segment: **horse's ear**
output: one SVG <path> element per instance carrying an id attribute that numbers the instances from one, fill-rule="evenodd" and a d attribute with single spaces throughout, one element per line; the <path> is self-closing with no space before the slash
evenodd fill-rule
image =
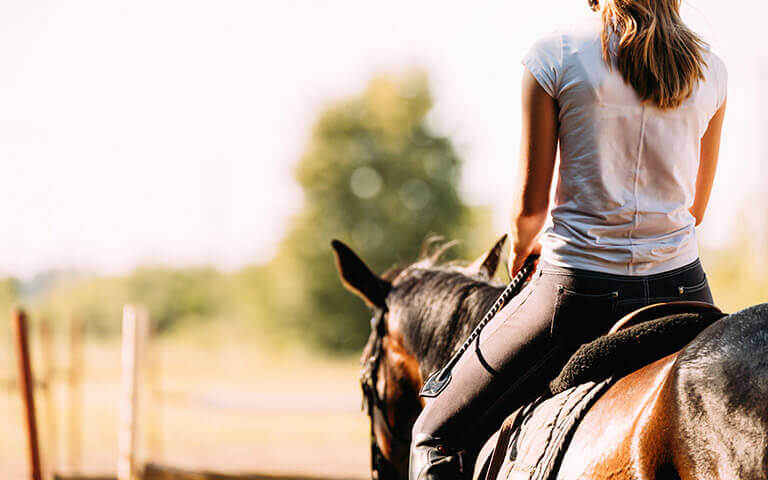
<path id="1" fill-rule="evenodd" d="M 498 267 L 504 245 L 507 239 L 507 234 L 503 234 L 496 242 L 493 247 L 467 267 L 467 270 L 482 275 L 489 279 L 493 277 Z"/>
<path id="2" fill-rule="evenodd" d="M 337 268 L 342 282 L 345 287 L 363 299 L 369 306 L 381 308 L 385 307 L 385 298 L 390 288 L 390 284 L 372 272 L 358 256 L 346 245 L 338 240 L 332 240 L 331 245 L 333 249 Z"/>

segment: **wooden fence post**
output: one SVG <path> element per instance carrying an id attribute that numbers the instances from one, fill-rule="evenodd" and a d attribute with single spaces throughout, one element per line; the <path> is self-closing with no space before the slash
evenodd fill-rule
<path id="1" fill-rule="evenodd" d="M 68 451 L 68 465 L 71 472 L 79 472 L 82 467 L 81 449 L 82 441 L 81 429 L 83 428 L 82 407 L 83 403 L 82 374 L 84 366 L 83 345 L 83 327 L 79 316 L 73 315 L 70 319 L 69 346 L 69 355 L 68 388 L 69 395 L 68 402 L 68 423 L 67 430 L 69 439 L 67 443 Z"/>
<path id="2" fill-rule="evenodd" d="M 147 451 L 151 456 L 152 461 L 163 462 L 163 398 L 161 386 L 162 362 L 159 345 L 156 341 L 156 331 L 148 317 L 147 326 L 146 347 L 145 351 L 146 357 L 145 372 L 146 384 L 148 392 L 149 409 L 147 423 L 148 427 L 147 438 Z"/>
<path id="3" fill-rule="evenodd" d="M 45 421 L 45 433 L 43 437 L 43 451 L 48 462 L 43 468 L 49 472 L 54 472 L 58 466 L 58 418 L 55 398 L 54 385 L 56 373 L 55 364 L 55 350 L 50 319 L 44 316 L 40 318 L 39 328 L 42 370 L 40 376 L 42 380 L 40 384 L 43 390 Z"/>
<path id="4" fill-rule="evenodd" d="M 19 389 L 22 395 L 23 406 L 25 415 L 28 445 L 28 452 L 30 476 L 31 480 L 42 480 L 41 463 L 40 458 L 33 389 L 33 379 L 30 359 L 27 318 L 23 310 L 14 307 L 11 312 L 11 320 L 16 341 L 17 360 L 19 376 Z"/>
<path id="5" fill-rule="evenodd" d="M 138 384 L 140 347 L 142 343 L 142 336 L 146 334 L 146 324 L 147 318 L 145 309 L 139 306 L 127 305 L 123 308 L 122 329 L 122 365 L 120 417 L 118 444 L 117 480 L 133 480 L 137 479 L 136 460 L 138 405 Z"/>

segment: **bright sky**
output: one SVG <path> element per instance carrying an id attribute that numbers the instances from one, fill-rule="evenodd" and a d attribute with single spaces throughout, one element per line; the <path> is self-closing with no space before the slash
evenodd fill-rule
<path id="1" fill-rule="evenodd" d="M 463 190 L 468 202 L 493 205 L 502 232 L 519 140 L 519 59 L 537 36 L 590 14 L 585 0 L 447 2 L 443 1 L 299 0 L 204 1 L 172 0 L 23 2 L 0 0 L 0 220 L 0 273 L 27 276 L 51 268 L 75 268 L 120 273 L 146 262 L 180 265 L 211 264 L 228 269 L 269 259 L 302 197 L 290 174 L 318 112 L 328 101 L 358 94 L 375 72 L 400 72 L 412 66 L 428 70 L 437 103 L 429 119 L 437 129 L 452 136 L 466 163 Z M 768 155 L 768 141 L 757 125 L 768 120 L 768 94 L 761 94 L 768 71 L 762 21 L 768 8 L 756 1 L 748 12 L 717 0 L 688 0 L 683 16 L 723 55 L 730 72 L 729 105 L 721 163 L 707 224 L 699 231 L 702 242 L 727 242 L 730 229 L 744 224 L 735 220 L 734 210 L 756 199 L 768 170 L 757 163 Z M 765 203 L 758 217 L 768 225 Z"/>

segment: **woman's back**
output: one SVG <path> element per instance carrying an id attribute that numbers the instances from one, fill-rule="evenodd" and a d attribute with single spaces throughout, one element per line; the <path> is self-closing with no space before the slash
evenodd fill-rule
<path id="1" fill-rule="evenodd" d="M 694 227 L 695 219 L 688 209 L 693 204 L 699 159 L 700 142 L 712 117 L 725 100 L 727 73 L 721 60 L 709 51 L 705 53 L 704 81 L 700 81 L 690 96 L 678 108 L 663 110 L 642 101 L 632 86 L 628 85 L 616 67 L 609 68 L 603 58 L 601 39 L 602 23 L 595 18 L 554 33 L 537 41 L 523 62 L 539 83 L 558 102 L 560 158 L 559 174 L 549 228 L 541 235 L 542 255 L 550 264 L 625 275 L 644 275 L 664 272 L 690 263 L 698 257 Z"/>

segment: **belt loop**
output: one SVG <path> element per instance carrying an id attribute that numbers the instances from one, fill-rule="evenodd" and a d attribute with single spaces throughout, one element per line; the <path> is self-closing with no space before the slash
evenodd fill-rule
<path id="1" fill-rule="evenodd" d="M 650 299 L 649 282 L 647 278 L 644 278 L 643 283 L 643 288 L 644 292 L 643 293 L 644 296 L 643 301 L 644 305 L 649 305 L 650 301 Z"/>

